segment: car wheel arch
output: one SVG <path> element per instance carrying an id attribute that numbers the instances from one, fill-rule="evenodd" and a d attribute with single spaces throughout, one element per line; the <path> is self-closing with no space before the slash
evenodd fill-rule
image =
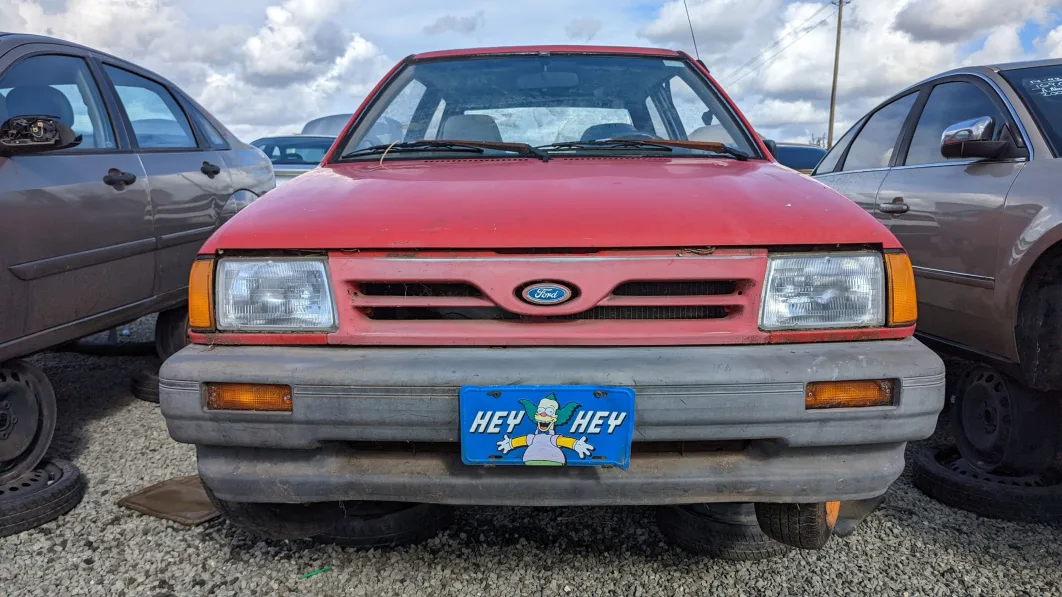
<path id="1" fill-rule="evenodd" d="M 1043 391 L 1062 389 L 1062 308 L 1053 307 L 1062 301 L 1062 222 L 1039 238 L 1039 250 L 1028 252 L 1023 260 L 1028 266 L 1021 274 L 1021 283 L 1013 285 L 1008 297 L 1010 319 L 1013 323 L 1015 348 L 1024 381 L 1030 387 Z M 1012 280 L 1018 278 L 1018 271 L 1013 271 Z M 1058 341 L 1051 341 L 1052 335 L 1060 337 Z M 1005 283 L 1001 288 L 1009 288 Z"/>
<path id="2" fill-rule="evenodd" d="M 249 189 L 240 189 L 232 193 L 226 201 L 222 208 L 221 217 L 221 221 L 225 222 L 260 197 Z"/>

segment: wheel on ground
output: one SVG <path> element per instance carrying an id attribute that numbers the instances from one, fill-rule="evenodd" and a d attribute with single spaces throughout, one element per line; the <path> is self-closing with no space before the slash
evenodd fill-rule
<path id="1" fill-rule="evenodd" d="M 755 505 L 756 516 L 761 530 L 769 537 L 779 542 L 795 548 L 815 550 L 823 548 L 832 535 L 839 513 L 840 502 L 827 503 L 759 503 Z"/>
<path id="2" fill-rule="evenodd" d="M 1010 475 L 1034 474 L 1047 470 L 1056 456 L 1059 438 L 1060 400 L 1058 396 L 1035 391 L 986 365 L 977 365 L 962 377 L 956 390 L 955 401 L 950 415 L 952 432 L 959 451 L 967 462 L 987 473 Z"/>
<path id="3" fill-rule="evenodd" d="M 181 307 L 160 312 L 157 317 L 155 327 L 155 338 L 156 352 L 163 362 L 189 344 L 188 331 L 188 312 L 187 307 Z"/>
<path id="4" fill-rule="evenodd" d="M 454 520 L 453 507 L 435 504 L 388 502 L 346 502 L 346 515 L 325 532 L 313 537 L 319 541 L 363 549 L 396 547 L 416 544 L 430 539 L 451 526 Z"/>
<path id="5" fill-rule="evenodd" d="M 912 472 L 914 485 L 930 497 L 946 505 L 990 518 L 1022 522 L 1047 522 L 1062 521 L 1062 474 L 1052 469 L 1039 474 L 1020 476 L 1004 476 L 986 473 L 971 465 L 954 446 L 939 448 L 923 447 L 915 455 Z"/>
<path id="6" fill-rule="evenodd" d="M 657 525 L 664 537 L 686 551 L 715 558 L 737 561 L 759 560 L 781 556 L 790 551 L 789 547 L 770 538 L 761 531 L 757 520 L 754 506 L 750 503 L 725 503 L 721 504 L 701 504 L 657 507 Z"/>
<path id="7" fill-rule="evenodd" d="M 343 502 L 325 502 L 298 504 L 233 502 L 217 498 L 213 491 L 204 484 L 207 495 L 222 516 L 235 525 L 255 536 L 266 539 L 287 540 L 310 538 L 326 531 L 343 517 Z"/>
<path id="8" fill-rule="evenodd" d="M 137 398 L 144 401 L 158 404 L 160 400 L 159 379 L 157 372 L 145 370 L 134 374 L 131 379 L 131 392 Z"/>
<path id="9" fill-rule="evenodd" d="M 40 463 L 51 443 L 56 423 L 56 402 L 53 388 L 41 370 L 25 361 L 16 360 L 0 365 L 0 484 L 5 484 L 30 472 Z"/>
<path id="10" fill-rule="evenodd" d="M 35 469 L 20 477 L 0 485 L 0 537 L 10 536 L 39 526 L 56 519 L 72 510 L 82 500 L 85 490 L 84 480 L 77 467 L 72 463 L 57 459 L 42 461 Z"/>

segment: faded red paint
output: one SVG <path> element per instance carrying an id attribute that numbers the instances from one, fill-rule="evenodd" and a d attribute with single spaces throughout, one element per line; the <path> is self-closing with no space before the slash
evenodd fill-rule
<path id="1" fill-rule="evenodd" d="M 767 333 L 756 327 L 768 247 L 855 246 L 899 250 L 897 239 L 873 217 L 825 185 L 768 161 L 701 158 L 555 158 L 546 163 L 529 158 L 375 161 L 340 164 L 330 163 L 343 141 L 342 134 L 322 167 L 270 192 L 223 226 L 202 246 L 201 254 L 226 254 L 247 251 L 327 251 L 340 325 L 330 334 L 191 333 L 192 342 L 207 344 L 470 345 L 672 345 L 842 341 L 909 337 L 914 327 Z M 717 305 L 729 310 L 725 318 L 693 320 L 606 320 L 550 322 L 490 320 L 383 320 L 365 316 L 368 309 L 391 306 L 499 307 L 528 318 L 576 313 L 597 306 L 649 306 Z M 611 297 L 611 289 L 625 280 L 700 279 L 736 280 L 743 292 L 737 296 L 679 297 Z M 684 53 L 654 49 L 565 46 L 537 46 L 434 52 L 412 56 L 394 67 L 385 81 L 410 61 L 539 51 L 667 56 L 688 60 L 719 89 L 709 72 Z M 377 297 L 358 294 L 358 282 L 467 282 L 482 290 L 484 297 Z M 536 280 L 561 280 L 579 289 L 579 297 L 562 306 L 534 307 L 515 298 L 513 287 Z M 569 253 L 518 256 L 506 253 L 527 249 L 566 249 Z M 352 126 L 382 87 L 380 83 L 347 125 Z M 691 247 L 714 247 L 710 255 L 682 251 Z M 752 128 L 735 105 L 741 123 Z"/>
<path id="2" fill-rule="evenodd" d="M 419 61 L 447 58 L 454 58 L 493 55 L 542 53 L 573 54 L 617 54 L 639 56 L 657 56 L 674 58 L 680 56 L 679 52 L 673 50 L 654 48 L 611 46 L 550 45 L 549 45 L 538 45 L 534 46 L 513 46 L 455 49 L 420 53 L 411 57 L 412 60 Z"/>

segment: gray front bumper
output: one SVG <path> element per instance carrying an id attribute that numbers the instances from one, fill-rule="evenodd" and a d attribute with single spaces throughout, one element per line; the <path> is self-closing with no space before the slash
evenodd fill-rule
<path id="1" fill-rule="evenodd" d="M 403 500 L 445 503 L 533 505 L 689 503 L 715 501 L 816 501 L 862 499 L 882 494 L 902 472 L 904 443 L 930 436 L 943 403 L 944 368 L 939 358 L 915 339 L 898 341 L 742 346 L 636 348 L 501 348 L 187 347 L 164 363 L 160 376 L 161 406 L 173 439 L 198 445 L 200 475 L 220 498 L 236 501 L 293 502 L 345 499 Z M 373 451 L 353 442 L 452 444 L 459 440 L 457 395 L 461 385 L 517 385 L 584 384 L 634 387 L 636 393 L 635 442 L 749 441 L 741 451 L 634 453 L 629 470 L 578 468 L 544 471 L 513 467 L 471 467 L 462 465 L 459 452 Z M 804 384 L 810 381 L 900 378 L 899 402 L 893 407 L 807 411 L 804 407 Z M 203 407 L 202 382 L 286 383 L 294 386 L 292 414 L 208 412 Z"/>

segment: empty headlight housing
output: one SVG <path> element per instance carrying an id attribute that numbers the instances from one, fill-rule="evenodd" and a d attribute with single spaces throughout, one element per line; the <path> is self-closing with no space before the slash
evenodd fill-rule
<path id="1" fill-rule="evenodd" d="M 873 252 L 852 252 L 848 253 L 788 254 L 774 254 L 769 257 L 760 313 L 760 328 L 767 331 L 813 329 L 877 327 L 885 325 L 885 274 L 882 254 Z"/>
<path id="2" fill-rule="evenodd" d="M 327 331 L 335 328 L 335 311 L 325 260 L 316 258 L 225 258 L 218 261 L 216 277 L 217 323 L 218 330 L 261 331 Z"/>

